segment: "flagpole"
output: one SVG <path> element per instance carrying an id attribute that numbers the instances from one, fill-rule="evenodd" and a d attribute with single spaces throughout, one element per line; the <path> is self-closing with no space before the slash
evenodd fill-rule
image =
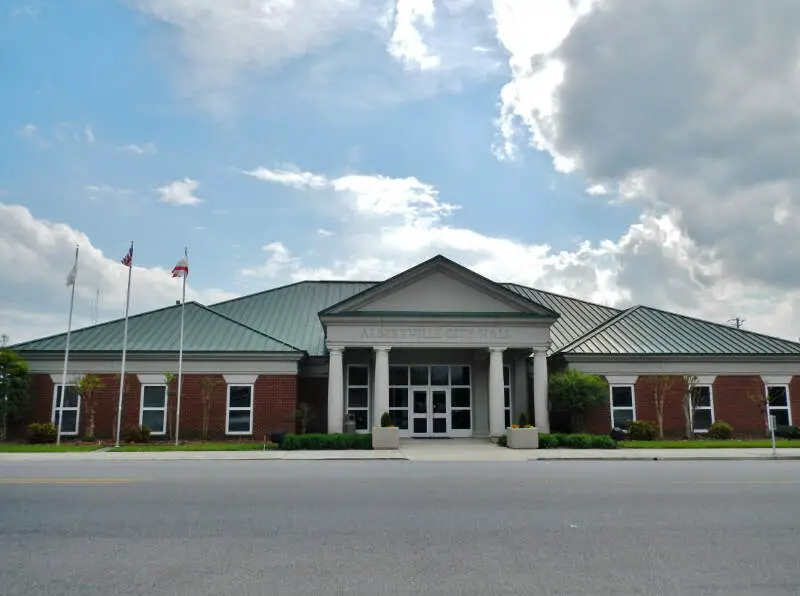
<path id="1" fill-rule="evenodd" d="M 122 405 L 124 392 L 124 388 L 126 365 L 127 341 L 128 333 L 128 324 L 130 297 L 131 282 L 133 265 L 132 257 L 134 244 L 132 240 L 130 250 L 131 260 L 128 264 L 128 274 L 126 300 L 122 352 L 122 360 L 120 378 L 120 382 L 117 417 L 115 445 L 120 447 L 120 438 L 122 415 Z"/>
<path id="2" fill-rule="evenodd" d="M 66 398 L 66 379 L 67 375 L 70 341 L 74 302 L 76 283 L 76 277 L 74 277 L 71 284 L 72 288 L 71 290 L 70 305 L 68 321 L 68 327 L 66 337 L 64 363 L 63 367 L 61 388 L 60 411 L 59 410 L 59 401 L 56 402 L 58 417 L 57 439 L 56 444 L 59 445 L 61 440 L 64 409 L 64 405 Z M 77 268 L 79 251 L 79 246 L 76 246 L 75 257 L 75 261 L 73 271 L 77 272 Z M 70 276 L 73 276 L 71 271 Z"/>
<path id="3" fill-rule="evenodd" d="M 184 323 L 185 307 L 186 285 L 186 279 L 188 275 L 188 248 L 185 247 L 185 257 L 187 265 L 187 271 L 184 271 L 182 277 L 183 279 L 182 290 L 179 350 L 178 371 L 177 403 L 176 408 L 175 441 L 176 447 L 179 443 L 179 432 L 181 408 L 182 384 L 183 347 L 184 337 Z"/>

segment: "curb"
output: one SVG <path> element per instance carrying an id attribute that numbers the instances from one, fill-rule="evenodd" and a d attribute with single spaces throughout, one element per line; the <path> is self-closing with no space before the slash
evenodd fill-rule
<path id="1" fill-rule="evenodd" d="M 583 462 L 606 461 L 616 461 L 620 462 L 633 461 L 728 461 L 793 461 L 800 460 L 800 456 L 759 456 L 746 457 L 740 456 L 717 456 L 701 457 L 697 456 L 677 457 L 652 456 L 650 457 L 643 456 L 623 457 L 561 457 L 557 456 L 551 457 L 531 457 L 527 461 L 539 462 L 556 461 L 578 461 Z"/>

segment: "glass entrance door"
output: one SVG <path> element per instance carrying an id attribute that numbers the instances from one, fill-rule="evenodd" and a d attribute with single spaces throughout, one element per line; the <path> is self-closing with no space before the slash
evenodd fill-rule
<path id="1" fill-rule="evenodd" d="M 415 437 L 447 437 L 449 430 L 450 388 L 419 387 L 411 389 L 412 401 L 412 411 L 411 434 Z"/>

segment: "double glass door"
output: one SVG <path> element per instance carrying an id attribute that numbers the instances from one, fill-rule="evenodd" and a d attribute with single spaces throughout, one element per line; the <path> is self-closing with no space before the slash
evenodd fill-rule
<path id="1" fill-rule="evenodd" d="M 411 387 L 411 436 L 416 437 L 426 437 L 447 436 L 450 429 L 449 415 L 450 405 L 450 388 L 424 387 Z"/>

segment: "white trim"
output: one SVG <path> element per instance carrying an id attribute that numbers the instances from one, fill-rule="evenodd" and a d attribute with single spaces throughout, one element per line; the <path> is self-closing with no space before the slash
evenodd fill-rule
<path id="1" fill-rule="evenodd" d="M 773 359 L 716 361 L 708 360 L 698 360 L 687 357 L 682 359 L 654 361 L 634 360 L 623 361 L 611 360 L 592 360 L 574 359 L 568 355 L 567 359 L 569 368 L 596 375 L 632 375 L 641 376 L 664 375 L 689 375 L 702 376 L 706 375 L 727 376 L 777 375 L 800 375 L 800 361 L 782 361 L 777 357 Z"/>
<path id="2" fill-rule="evenodd" d="M 63 430 L 63 421 L 62 424 L 61 436 L 77 436 L 80 429 L 81 394 L 77 394 L 77 405 L 74 407 L 69 407 L 65 409 L 69 412 L 74 411 L 76 412 L 75 424 L 75 432 L 67 432 Z M 56 408 L 58 389 L 62 386 L 60 382 L 54 385 L 51 406 L 51 422 L 56 423 Z M 75 387 L 75 382 L 69 382 L 70 377 L 68 374 L 68 380 L 66 387 Z M 60 410 L 62 417 L 64 412 L 63 401 L 63 395 L 62 397 Z M 76 377 L 76 375 L 72 375 L 72 377 Z"/>
<path id="3" fill-rule="evenodd" d="M 792 426 L 793 422 L 791 407 L 791 399 L 790 388 L 788 383 L 765 384 L 765 391 L 764 396 L 767 407 L 766 410 L 766 415 L 770 416 L 772 410 L 784 410 L 787 412 L 788 424 Z M 786 406 L 771 406 L 767 399 L 770 387 L 784 387 L 786 394 Z"/>
<path id="4" fill-rule="evenodd" d="M 152 411 L 161 411 L 163 415 L 162 420 L 162 431 L 157 431 L 154 429 L 150 429 L 152 436 L 162 436 L 166 434 L 167 422 L 168 396 L 167 386 L 163 381 L 163 376 L 161 383 L 142 383 L 140 390 L 139 425 L 141 428 L 143 425 L 143 415 L 145 410 Z M 164 391 L 164 396 L 163 407 L 159 408 L 150 406 L 145 408 L 144 401 L 145 387 L 161 387 Z"/>
<path id="5" fill-rule="evenodd" d="M 227 384 L 226 397 L 226 410 L 225 433 L 228 436 L 240 436 L 251 435 L 253 430 L 253 417 L 255 393 L 254 388 L 254 384 L 240 383 Z M 250 390 L 250 406 L 246 408 L 244 407 L 236 407 L 232 408 L 230 405 L 230 392 L 232 387 L 248 387 Z M 249 411 L 249 426 L 247 431 L 229 431 L 230 412 L 235 411 L 239 412 L 244 411 Z"/>
<path id="6" fill-rule="evenodd" d="M 609 383 L 609 402 L 611 429 L 615 428 L 614 419 L 614 413 L 618 410 L 632 411 L 632 416 L 631 420 L 637 420 L 636 403 L 636 395 L 634 383 L 615 383 L 613 384 Z M 614 406 L 613 395 L 613 389 L 616 387 L 629 387 L 631 391 L 631 406 L 624 406 L 622 407 Z"/>
<path id="7" fill-rule="evenodd" d="M 253 360 L 247 356 L 236 354 L 236 359 L 183 359 L 183 374 L 252 374 L 281 376 L 299 374 L 299 360 Z M 126 362 L 126 374 L 159 374 L 163 377 L 163 373 L 167 371 L 176 372 L 177 361 L 172 359 L 138 359 L 134 356 L 128 355 Z M 97 357 L 84 360 L 70 352 L 70 369 L 90 371 L 96 374 L 119 374 L 122 362 L 117 358 L 105 359 Z M 63 360 L 28 358 L 29 372 L 33 374 L 50 374 L 55 382 L 60 382 L 63 369 Z"/>
<path id="8" fill-rule="evenodd" d="M 760 375 L 765 385 L 774 386 L 779 386 L 783 385 L 787 386 L 791 383 L 792 377 L 791 375 Z"/>
<path id="9" fill-rule="evenodd" d="M 504 412 L 508 411 L 508 417 L 509 423 L 505 426 L 509 427 L 515 423 L 513 416 L 514 412 L 513 406 L 514 396 L 512 390 L 513 386 L 512 377 L 513 372 L 511 364 L 504 364 L 503 367 L 504 381 L 503 385 L 504 399 Z M 509 401 L 507 407 L 505 404 L 505 396 L 506 390 L 508 391 Z M 508 369 L 508 384 L 505 383 L 505 370 Z"/>
<path id="10" fill-rule="evenodd" d="M 163 372 L 162 374 L 137 374 L 138 379 L 140 384 L 147 385 L 165 385 L 165 380 Z"/>
<path id="11" fill-rule="evenodd" d="M 709 407 L 694 408 L 693 398 L 690 402 L 692 410 L 692 432 L 700 434 L 706 434 L 709 429 L 697 429 L 695 426 L 694 413 L 698 411 L 710 410 L 711 416 L 710 425 L 713 425 L 716 420 L 713 383 L 704 382 L 702 383 L 699 382 L 694 385 L 695 388 L 708 387 L 709 391 Z M 703 377 L 706 379 L 709 377 Z"/>
<path id="12" fill-rule="evenodd" d="M 225 374 L 223 375 L 225 382 L 229 385 L 254 385 L 259 375 L 257 374 L 252 375 L 234 374 Z"/>
<path id="13" fill-rule="evenodd" d="M 717 375 L 694 375 L 696 379 L 696 385 L 709 385 L 713 386 L 716 379 Z"/>
<path id="14" fill-rule="evenodd" d="M 67 385 L 74 385 L 84 374 L 73 373 L 66 375 L 66 381 Z M 62 373 L 52 373 L 48 376 L 50 376 L 51 380 L 54 384 L 59 385 L 62 383 Z M 29 372 L 34 372 L 29 369 Z"/>
<path id="15" fill-rule="evenodd" d="M 635 385 L 639 375 L 606 375 L 606 379 L 609 385 Z"/>

